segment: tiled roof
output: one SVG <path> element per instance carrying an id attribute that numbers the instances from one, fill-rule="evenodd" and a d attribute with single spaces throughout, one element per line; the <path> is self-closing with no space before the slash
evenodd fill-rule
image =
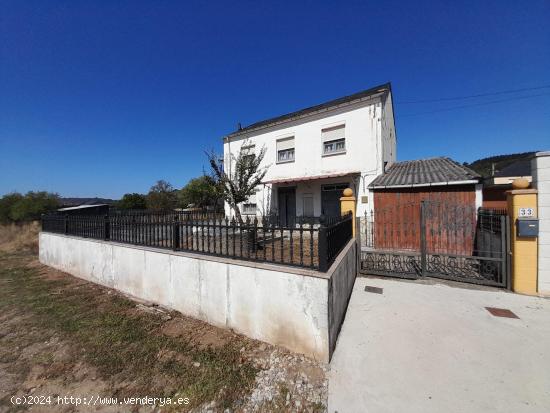
<path id="1" fill-rule="evenodd" d="M 371 96 L 380 93 L 391 91 L 391 83 L 387 83 L 357 93 L 339 98 L 317 105 L 293 112 L 280 116 L 257 122 L 231 133 L 224 139 L 240 135 L 255 130 L 260 129 L 291 120 L 320 111 L 327 110 L 354 102 Z"/>
<path id="2" fill-rule="evenodd" d="M 464 183 L 466 181 L 479 181 L 480 177 L 476 172 L 446 157 L 438 157 L 429 159 L 406 161 L 396 163 L 389 167 L 385 174 L 380 175 L 368 186 L 373 187 L 427 186 L 436 184 L 441 185 Z"/>

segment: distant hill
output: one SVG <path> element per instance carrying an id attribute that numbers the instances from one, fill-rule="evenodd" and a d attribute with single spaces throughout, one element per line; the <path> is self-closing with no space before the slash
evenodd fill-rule
<path id="1" fill-rule="evenodd" d="M 536 152 L 526 152 L 514 154 L 501 155 L 484 158 L 474 161 L 471 163 L 464 163 L 464 165 L 474 170 L 485 178 L 492 177 L 493 165 L 494 163 L 494 172 L 496 173 L 513 163 L 518 161 L 527 160 L 533 157 Z"/>
<path id="2" fill-rule="evenodd" d="M 62 196 L 59 200 L 62 207 L 71 207 L 85 205 L 108 204 L 110 205 L 115 203 L 116 201 L 111 199 L 99 198 L 87 198 L 69 197 L 63 198 Z"/>

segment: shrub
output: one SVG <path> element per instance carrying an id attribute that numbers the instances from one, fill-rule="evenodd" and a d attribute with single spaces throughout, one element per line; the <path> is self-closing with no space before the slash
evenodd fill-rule
<path id="1" fill-rule="evenodd" d="M 130 209 L 134 210 L 147 209 L 147 200 L 146 196 L 138 193 L 128 193 L 123 196 L 121 200 L 116 203 L 116 207 L 120 209 L 130 210 Z"/>
<path id="2" fill-rule="evenodd" d="M 36 192 L 31 191 L 24 195 L 17 193 L 13 193 L 5 195 L 0 199 L 0 220 L 3 222 L 19 222 L 36 220 L 40 219 L 41 215 L 56 210 L 59 206 L 59 198 L 57 194 L 49 193 L 44 191 Z"/>

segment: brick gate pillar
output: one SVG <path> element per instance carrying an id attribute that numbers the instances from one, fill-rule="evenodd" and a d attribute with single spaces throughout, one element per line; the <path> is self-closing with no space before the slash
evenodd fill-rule
<path id="1" fill-rule="evenodd" d="M 356 223 L 355 219 L 356 217 L 356 199 L 353 195 L 353 189 L 347 188 L 343 191 L 343 195 L 340 199 L 341 215 L 347 214 L 348 212 L 352 212 L 352 234 L 355 239 Z"/>
<path id="2" fill-rule="evenodd" d="M 518 220 L 533 218 L 537 218 L 537 190 L 533 189 L 517 189 L 529 187 L 527 181 L 519 179 L 513 182 L 513 189 L 507 192 L 508 213 L 510 217 L 510 221 L 511 229 L 510 233 L 511 249 L 511 270 L 512 288 L 514 292 L 533 295 L 537 295 L 538 249 L 538 238 L 535 236 L 521 236 L 518 233 Z"/>

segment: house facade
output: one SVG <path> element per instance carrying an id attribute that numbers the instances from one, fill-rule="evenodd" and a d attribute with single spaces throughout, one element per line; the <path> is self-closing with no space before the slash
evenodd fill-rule
<path id="1" fill-rule="evenodd" d="M 267 174 L 255 194 L 240 207 L 243 215 L 277 215 L 283 224 L 292 224 L 297 217 L 336 216 L 340 214 L 339 202 L 343 189 L 350 187 L 358 200 L 357 214 L 372 209 L 372 201 L 369 197 L 369 183 L 396 159 L 396 136 L 390 83 L 285 115 L 259 122 L 238 130 L 224 137 L 224 168 L 231 173 L 235 156 L 241 151 L 256 155 L 265 146 L 266 152 L 262 166 L 268 166 Z M 227 217 L 234 215 L 227 203 L 225 209 Z"/>

